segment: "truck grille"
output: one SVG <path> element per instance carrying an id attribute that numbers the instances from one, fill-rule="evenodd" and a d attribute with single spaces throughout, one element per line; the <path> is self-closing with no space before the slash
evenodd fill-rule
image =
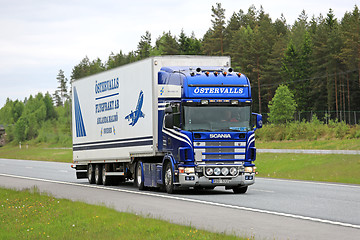
<path id="1" fill-rule="evenodd" d="M 227 161 L 238 161 L 245 160 L 246 142 L 238 142 L 222 141 L 217 142 L 194 142 L 195 150 L 195 157 L 196 161 L 216 161 L 220 160 Z"/>

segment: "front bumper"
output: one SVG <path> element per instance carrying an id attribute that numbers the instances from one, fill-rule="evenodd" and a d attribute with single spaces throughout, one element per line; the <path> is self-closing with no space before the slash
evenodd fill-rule
<path id="1" fill-rule="evenodd" d="M 192 174 L 183 173 L 179 174 L 179 182 L 174 184 L 181 188 L 183 187 L 185 188 L 192 187 L 210 187 L 223 186 L 228 187 L 247 186 L 251 185 L 255 183 L 255 173 L 241 172 L 238 176 L 234 177 L 213 178 L 205 176 L 201 176 L 199 177 L 197 173 L 190 173 Z"/>

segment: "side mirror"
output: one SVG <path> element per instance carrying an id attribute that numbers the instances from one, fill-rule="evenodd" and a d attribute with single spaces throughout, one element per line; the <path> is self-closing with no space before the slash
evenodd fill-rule
<path id="1" fill-rule="evenodd" d="M 174 123 L 173 114 L 169 114 L 165 116 L 165 128 L 172 128 L 174 127 Z"/>
<path id="2" fill-rule="evenodd" d="M 252 114 L 255 118 L 256 116 L 256 119 L 255 123 L 256 121 L 256 126 L 255 130 L 258 129 L 262 128 L 263 124 L 262 120 L 262 116 L 261 114 L 253 113 Z"/>

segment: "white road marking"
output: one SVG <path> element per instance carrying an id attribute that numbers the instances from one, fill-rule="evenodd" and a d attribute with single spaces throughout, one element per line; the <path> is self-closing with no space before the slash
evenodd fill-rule
<path id="1" fill-rule="evenodd" d="M 188 199 L 181 197 L 177 197 L 169 195 L 162 195 L 154 193 L 144 192 L 139 192 L 130 190 L 122 189 L 116 189 L 103 186 L 93 185 L 87 185 L 75 183 L 52 180 L 42 179 L 29 177 L 19 176 L 7 174 L 0 174 L 0 176 L 17 178 L 31 180 L 47 182 L 61 184 L 76 186 L 92 188 L 101 189 L 120 192 L 157 197 L 196 203 L 209 205 L 228 208 L 247 211 L 267 214 L 304 220 L 329 224 L 345 227 L 349 227 L 353 228 L 360 229 L 360 225 L 356 225 L 347 223 L 328 220 L 324 219 L 309 217 L 298 215 L 278 212 L 259 209 L 232 205 L 206 201 L 202 200 L 192 199 Z"/>
<path id="2" fill-rule="evenodd" d="M 333 183 L 318 182 L 312 181 L 294 180 L 283 179 L 269 178 L 257 177 L 257 179 L 267 180 L 274 181 L 290 182 L 294 183 L 298 183 L 311 184 L 318 185 L 333 186 L 342 187 L 359 188 L 360 190 L 360 185 L 345 184 Z"/>
<path id="3" fill-rule="evenodd" d="M 33 169 L 33 167 L 30 167 L 28 166 L 24 168 L 30 169 Z"/>
<path id="4" fill-rule="evenodd" d="M 265 190 L 253 188 L 251 188 L 251 191 L 265 192 L 268 193 L 276 193 L 273 191 Z"/>

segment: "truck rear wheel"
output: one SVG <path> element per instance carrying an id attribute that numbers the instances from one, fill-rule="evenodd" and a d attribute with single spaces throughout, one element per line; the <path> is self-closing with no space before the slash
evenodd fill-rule
<path id="1" fill-rule="evenodd" d="M 103 185 L 111 185 L 111 178 L 108 176 L 106 176 L 106 164 L 103 164 L 102 169 L 102 181 Z"/>
<path id="2" fill-rule="evenodd" d="M 94 168 L 93 164 L 89 164 L 88 166 L 87 173 L 87 177 L 90 184 L 94 184 L 95 182 L 95 177 Z"/>
<path id="3" fill-rule="evenodd" d="M 95 182 L 97 185 L 101 185 L 102 183 L 102 171 L 101 164 L 96 164 L 95 169 Z"/>
<path id="4" fill-rule="evenodd" d="M 246 193 L 246 192 L 248 188 L 248 186 L 244 186 L 246 187 L 237 187 L 233 188 L 233 192 L 236 194 L 242 194 Z"/>
<path id="5" fill-rule="evenodd" d="M 140 160 L 139 163 L 138 161 L 136 165 L 135 176 L 135 183 L 139 190 L 144 190 L 144 185 L 142 173 L 142 163 Z"/>
<path id="6" fill-rule="evenodd" d="M 174 193 L 174 189 L 173 176 L 174 176 L 172 167 L 171 163 L 167 163 L 165 172 L 164 177 L 164 181 L 166 192 L 170 194 Z"/>

